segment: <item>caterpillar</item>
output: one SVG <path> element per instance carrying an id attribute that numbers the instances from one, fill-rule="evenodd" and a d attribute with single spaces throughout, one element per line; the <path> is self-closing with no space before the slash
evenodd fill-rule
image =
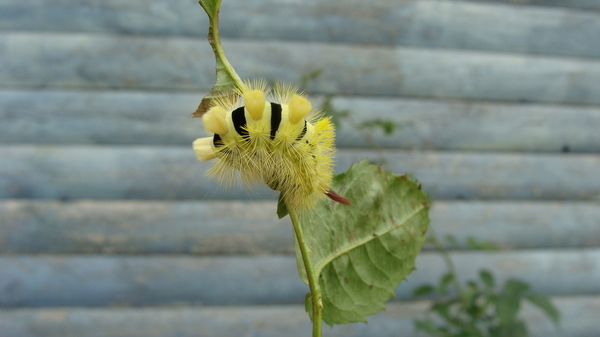
<path id="1" fill-rule="evenodd" d="M 335 132 L 331 120 L 315 109 L 305 95 L 290 85 L 280 84 L 268 89 L 266 82 L 259 81 L 254 83 L 246 82 L 233 98 L 218 99 L 202 118 L 205 130 L 214 136 L 201 138 L 194 141 L 193 148 L 200 161 L 215 160 L 214 165 L 206 173 L 222 183 L 229 183 L 239 176 L 244 183 L 249 184 L 263 182 L 272 189 L 281 192 L 281 196 L 289 209 L 300 210 L 309 208 L 325 195 L 340 203 L 350 204 L 349 200 L 330 190 L 333 174 L 334 147 Z"/>

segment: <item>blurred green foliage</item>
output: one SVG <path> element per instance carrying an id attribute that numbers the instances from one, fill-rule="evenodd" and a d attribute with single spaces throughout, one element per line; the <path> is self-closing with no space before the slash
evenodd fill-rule
<path id="1" fill-rule="evenodd" d="M 441 276 L 437 285 L 425 284 L 415 288 L 413 295 L 417 297 L 427 296 L 433 299 L 428 313 L 425 318 L 414 320 L 415 328 L 426 336 L 447 337 L 525 337 L 529 335 L 525 321 L 519 315 L 523 301 L 527 301 L 537 307 L 553 322 L 558 325 L 560 318 L 560 314 L 557 308 L 550 302 L 549 298 L 541 294 L 531 292 L 528 284 L 522 281 L 514 279 L 507 279 L 501 286 L 497 285 L 496 279 L 492 272 L 485 269 L 479 270 L 478 278 L 461 282 L 446 247 L 458 248 L 459 244 L 453 236 L 447 236 L 445 245 L 433 235 L 429 238 L 443 257 L 448 271 Z M 477 241 L 473 238 L 468 238 L 466 244 L 470 249 L 485 250 L 493 250 L 498 248 L 491 244 Z"/>

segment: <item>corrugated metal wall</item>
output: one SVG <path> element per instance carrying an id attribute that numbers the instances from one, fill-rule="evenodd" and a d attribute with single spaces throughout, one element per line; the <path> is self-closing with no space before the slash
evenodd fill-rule
<path id="1" fill-rule="evenodd" d="M 200 6 L 192 0 L 3 0 L 0 9 L 0 337 L 49 336 L 307 336 L 311 327 L 302 305 L 307 288 L 297 277 L 289 220 L 277 221 L 271 190 L 222 189 L 202 175 L 208 165 L 196 161 L 190 142 L 203 135 L 201 121 L 190 116 L 214 80 L 214 57 L 205 39 L 207 20 Z M 413 174 L 433 199 L 431 228 L 439 235 L 452 234 L 461 239 L 472 236 L 507 248 L 496 252 L 456 251 L 451 253 L 462 277 L 473 278 L 479 268 L 489 268 L 500 278 L 516 277 L 532 284 L 533 289 L 551 296 L 563 314 L 563 336 L 600 336 L 600 118 L 600 3 L 593 1 L 495 1 L 223 0 L 221 29 L 229 59 L 241 75 L 297 82 L 304 75 L 322 69 L 309 88 L 317 100 L 330 95 L 333 108 L 351 111 L 351 119 L 343 121 L 338 134 L 338 172 L 362 158 L 385 159 L 391 170 Z M 397 291 L 398 299 L 365 324 L 325 328 L 325 336 L 413 336 L 412 319 L 425 311 L 428 302 L 412 301 L 411 290 L 425 282 L 434 282 L 445 270 L 439 255 L 427 247 L 418 259 L 417 269 Z M 375 118 L 401 123 L 402 129 L 389 137 L 377 131 L 367 140 L 351 126 Z M 525 310 L 533 336 L 557 336 L 561 333 L 531 308 Z"/>

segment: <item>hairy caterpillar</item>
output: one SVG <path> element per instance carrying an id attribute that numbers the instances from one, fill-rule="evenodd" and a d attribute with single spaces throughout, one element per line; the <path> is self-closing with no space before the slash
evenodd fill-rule
<path id="1" fill-rule="evenodd" d="M 346 204 L 350 203 L 349 199 L 340 196 L 329 189 L 333 174 L 334 141 L 335 133 L 330 118 L 322 117 L 312 106 L 306 97 L 296 89 L 287 85 L 277 85 L 272 89 L 267 88 L 266 82 L 247 83 L 239 91 L 236 99 L 220 99 L 203 117 L 203 123 L 206 130 L 214 135 L 210 137 L 200 138 L 193 142 L 193 148 L 198 158 L 203 161 L 217 159 L 214 165 L 207 173 L 221 182 L 231 182 L 238 174 L 244 183 L 263 182 L 274 190 L 280 191 L 287 207 L 299 210 L 312 206 L 314 202 L 325 195 L 336 201 Z"/>

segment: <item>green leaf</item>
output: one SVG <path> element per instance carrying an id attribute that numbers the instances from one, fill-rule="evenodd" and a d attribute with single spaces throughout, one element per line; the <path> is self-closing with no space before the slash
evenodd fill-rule
<path id="1" fill-rule="evenodd" d="M 396 122 L 388 120 L 375 119 L 375 120 L 366 121 L 361 124 L 359 128 L 365 130 L 377 129 L 378 128 L 382 130 L 385 135 L 391 135 L 396 129 L 400 129 L 400 124 Z"/>
<path id="2" fill-rule="evenodd" d="M 417 287 L 413 292 L 413 296 L 417 297 L 429 295 L 435 292 L 435 288 L 431 285 L 427 284 Z"/>
<path id="3" fill-rule="evenodd" d="M 556 324 L 558 324 L 560 320 L 560 313 L 558 310 L 547 297 L 541 294 L 533 293 L 534 294 L 529 294 L 525 296 L 527 300 L 540 309 Z"/>
<path id="4" fill-rule="evenodd" d="M 520 299 L 504 295 L 502 295 L 497 297 L 496 310 L 497 316 L 501 323 L 506 325 L 511 323 L 515 319 L 520 307 Z"/>
<path id="5" fill-rule="evenodd" d="M 457 302 L 455 301 L 441 301 L 433 304 L 430 310 L 431 311 L 436 313 L 447 321 L 450 322 L 452 319 L 451 311 L 451 307 Z"/>
<path id="6" fill-rule="evenodd" d="M 312 302 L 310 294 L 310 292 L 305 295 L 305 309 L 308 314 L 309 312 L 309 316 L 312 320 L 313 315 L 312 314 Z"/>
<path id="7" fill-rule="evenodd" d="M 483 241 L 479 241 L 473 237 L 471 236 L 467 238 L 466 243 L 467 247 L 474 250 L 484 250 L 491 251 L 498 250 L 498 248 L 495 244 Z"/>
<path id="8" fill-rule="evenodd" d="M 244 84 L 227 59 L 221 44 L 218 26 L 219 12 L 221 0 L 200 0 L 199 4 L 203 7 L 209 18 L 209 29 L 207 37 L 215 55 L 216 82 L 211 90 L 202 100 L 196 111 L 193 113 L 193 117 L 201 117 L 213 105 L 213 101 L 217 99 L 224 100 L 232 100 L 236 98 L 236 89 L 242 88 Z"/>
<path id="9" fill-rule="evenodd" d="M 508 280 L 505 285 L 502 293 L 498 295 L 496 303 L 496 311 L 500 322 L 504 325 L 509 325 L 513 323 L 520 308 L 520 303 L 522 294 L 529 289 L 529 286 L 523 282 L 515 280 Z"/>
<path id="10" fill-rule="evenodd" d="M 474 280 L 470 280 L 468 281 L 467 282 L 467 291 L 474 293 L 478 291 L 478 286 L 477 282 L 473 281 Z"/>
<path id="11" fill-rule="evenodd" d="M 440 281 L 438 290 L 442 295 L 446 295 L 448 292 L 448 287 L 455 279 L 455 275 L 451 272 L 447 272 L 440 277 Z"/>
<path id="12" fill-rule="evenodd" d="M 488 289 L 493 289 L 495 286 L 495 282 L 493 274 L 490 271 L 486 270 L 480 270 L 479 273 L 480 278 L 484 284 Z"/>
<path id="13" fill-rule="evenodd" d="M 509 279 L 505 284 L 504 289 L 504 293 L 514 297 L 519 297 L 525 292 L 529 289 L 529 285 L 525 282 L 513 279 Z"/>
<path id="14" fill-rule="evenodd" d="M 310 257 L 323 294 L 323 320 L 330 325 L 366 321 L 368 316 L 384 309 L 384 303 L 395 295 L 395 288 L 415 269 L 414 261 L 424 241 L 429 221 L 428 213 L 429 207 L 426 195 L 420 189 L 419 185 L 404 175 L 400 176 L 388 173 L 379 167 L 364 161 L 354 164 L 344 175 L 338 175 L 334 180 L 333 189 L 353 200 L 351 206 L 330 202 L 319 204 L 313 212 L 303 212 L 300 216 L 300 221 L 310 253 Z M 299 250 L 296 245 L 296 254 L 300 276 L 306 284 L 306 274 Z"/>
<path id="15" fill-rule="evenodd" d="M 508 325 L 498 326 L 494 327 L 490 327 L 489 330 L 490 337 L 527 337 L 528 335 L 527 329 L 525 324 L 522 320 L 518 320 L 514 322 L 512 322 Z"/>
<path id="16" fill-rule="evenodd" d="M 416 320 L 414 321 L 414 325 L 416 330 L 420 330 L 427 333 L 431 335 L 435 335 L 440 333 L 440 330 L 431 319 L 427 319 L 423 320 Z"/>
<path id="17" fill-rule="evenodd" d="M 282 195 L 281 193 L 278 199 L 276 214 L 277 213 L 279 219 L 281 219 L 287 215 L 288 215 L 288 210 L 286 205 L 282 197 Z"/>
<path id="18" fill-rule="evenodd" d="M 204 8 L 210 19 L 211 18 L 215 16 L 218 15 L 219 8 L 220 6 L 221 0 L 199 0 L 199 4 Z"/>

